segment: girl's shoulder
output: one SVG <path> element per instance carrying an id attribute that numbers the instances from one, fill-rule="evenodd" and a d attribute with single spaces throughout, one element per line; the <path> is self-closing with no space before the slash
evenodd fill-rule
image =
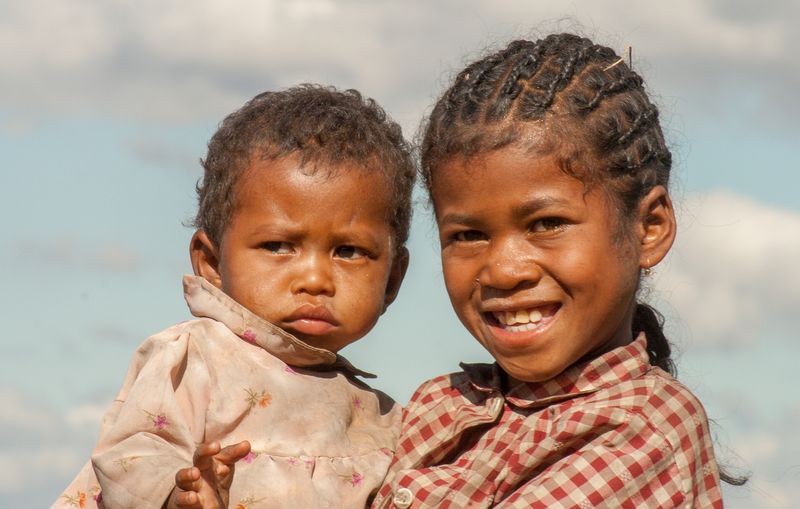
<path id="1" fill-rule="evenodd" d="M 704 444 L 698 449 L 711 450 L 712 444 L 706 412 L 701 402 L 686 386 L 669 374 L 657 367 L 652 367 L 643 376 L 617 384 L 613 384 L 587 396 L 563 403 L 560 411 L 556 412 L 557 420 L 565 423 L 574 422 L 577 416 L 585 422 L 596 420 L 617 429 L 626 429 L 628 433 L 650 432 L 661 437 L 674 452 L 680 451 L 687 444 Z"/>
<path id="2" fill-rule="evenodd" d="M 651 367 L 643 376 L 608 386 L 587 398 L 586 404 L 609 408 L 618 408 L 644 416 L 647 420 L 657 424 L 676 424 L 677 422 L 707 420 L 703 405 L 693 392 L 682 383 L 671 375 L 657 367 Z"/>

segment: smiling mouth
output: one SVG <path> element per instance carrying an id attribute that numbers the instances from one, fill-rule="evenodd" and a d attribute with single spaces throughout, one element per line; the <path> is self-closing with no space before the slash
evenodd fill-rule
<path id="1" fill-rule="evenodd" d="M 510 332 L 519 332 L 535 330 L 549 321 L 557 311 L 559 307 L 558 305 L 547 305 L 538 307 L 514 310 L 486 312 L 484 315 L 490 324 Z"/>

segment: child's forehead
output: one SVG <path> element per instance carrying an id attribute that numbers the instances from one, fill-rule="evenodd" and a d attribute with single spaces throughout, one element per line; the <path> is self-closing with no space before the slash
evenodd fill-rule
<path id="1" fill-rule="evenodd" d="M 260 179 L 270 180 L 272 176 L 281 179 L 290 178 L 294 175 L 300 175 L 330 186 L 360 180 L 372 180 L 375 184 L 382 183 L 387 185 L 391 183 L 387 172 L 381 170 L 380 164 L 373 160 L 364 161 L 348 160 L 341 160 L 333 161 L 328 158 L 313 158 L 297 152 L 286 155 L 273 157 L 252 157 L 246 165 L 239 179 L 252 185 Z"/>
<path id="2" fill-rule="evenodd" d="M 236 200 L 239 208 L 256 204 L 262 199 L 280 196 L 285 199 L 303 202 L 309 207 L 314 207 L 319 200 L 331 205 L 330 197 L 336 197 L 335 203 L 342 207 L 365 207 L 390 211 L 394 206 L 392 181 L 386 173 L 370 164 L 346 161 L 333 164 L 322 161 L 303 161 L 297 154 L 286 157 L 253 159 L 244 170 L 236 187 Z"/>

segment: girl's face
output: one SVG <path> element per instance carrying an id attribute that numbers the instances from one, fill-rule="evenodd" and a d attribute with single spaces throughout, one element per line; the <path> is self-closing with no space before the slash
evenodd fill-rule
<path id="1" fill-rule="evenodd" d="M 518 380 L 537 382 L 552 378 L 579 360 L 596 356 L 632 340 L 631 325 L 642 253 L 632 226 L 620 242 L 618 216 L 608 197 L 598 186 L 588 190 L 581 181 L 564 173 L 552 157 L 535 156 L 523 148 L 512 146 L 470 158 L 455 157 L 438 168 L 433 180 L 432 195 L 439 230 L 445 283 L 453 306 L 462 323 L 494 357 L 507 373 Z"/>

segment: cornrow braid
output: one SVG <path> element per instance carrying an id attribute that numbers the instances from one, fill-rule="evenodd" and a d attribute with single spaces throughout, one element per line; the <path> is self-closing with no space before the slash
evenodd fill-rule
<path id="1" fill-rule="evenodd" d="M 639 131 L 643 131 L 651 127 L 657 122 L 658 116 L 658 111 L 656 107 L 651 104 L 642 111 L 640 111 L 627 131 L 620 136 L 616 142 L 620 145 L 625 145 Z"/>
<path id="2" fill-rule="evenodd" d="M 554 34 L 534 42 L 522 40 L 512 42 L 504 49 L 475 62 L 465 69 L 435 107 L 424 131 L 421 160 L 423 181 L 429 186 L 432 170 L 439 161 L 456 154 L 467 155 L 513 143 L 520 135 L 516 131 L 527 123 L 553 118 L 557 110 L 560 126 L 579 131 L 589 150 L 580 167 L 605 166 L 612 177 L 626 178 L 627 182 L 610 182 L 599 174 L 583 176 L 605 183 L 616 199 L 621 213 L 629 213 L 641 197 L 655 185 L 668 185 L 671 158 L 658 122 L 658 110 L 649 101 L 643 87 L 643 80 L 625 64 L 612 65 L 620 59 L 611 49 L 571 34 Z M 568 154 L 563 154 L 567 166 L 571 166 Z"/>
<path id="3" fill-rule="evenodd" d="M 585 65 L 588 51 L 591 46 L 583 45 L 573 50 L 572 53 L 563 61 L 561 71 L 555 78 L 549 86 L 546 92 L 542 107 L 549 107 L 553 102 L 556 92 L 562 89 L 571 79 L 575 72 L 579 70 L 579 66 Z"/>

